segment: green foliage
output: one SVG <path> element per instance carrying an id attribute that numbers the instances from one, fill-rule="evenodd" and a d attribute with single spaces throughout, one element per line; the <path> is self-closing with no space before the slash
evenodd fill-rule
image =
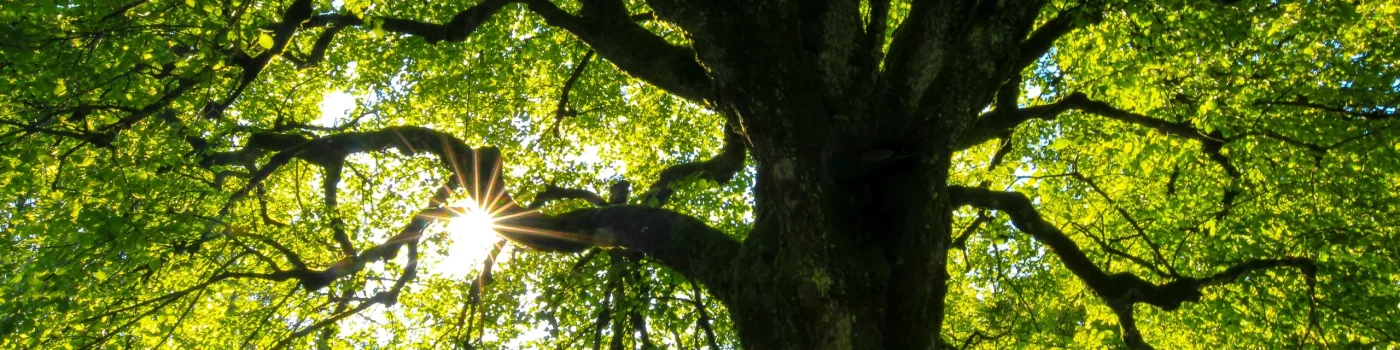
<path id="1" fill-rule="evenodd" d="M 657 345 L 689 348 L 737 345 L 737 332 L 724 307 L 684 276 L 648 260 L 597 249 L 580 254 L 532 254 L 513 247 L 500 254 L 488 279 L 483 272 L 484 253 L 459 266 L 443 264 L 452 240 L 440 223 L 425 231 L 422 267 L 393 302 L 352 310 L 392 287 L 411 263 L 404 253 L 312 292 L 291 281 L 216 277 L 234 273 L 268 273 L 291 269 L 280 249 L 294 251 L 307 265 L 324 270 L 343 258 L 330 232 L 343 219 L 355 247 L 370 247 L 392 238 L 450 176 L 434 159 L 382 151 L 349 157 L 333 208 L 324 205 L 322 166 L 298 160 L 272 174 L 247 200 L 232 200 L 251 175 L 243 164 L 201 164 L 204 155 L 242 150 L 253 133 L 292 130 L 311 137 L 413 124 L 502 149 L 509 193 L 532 195 L 551 185 L 602 193 L 618 179 L 648 185 L 669 165 L 708 158 L 722 148 L 724 117 L 629 76 L 604 60 L 589 65 L 568 95 L 573 115 L 557 117 L 562 86 L 589 47 L 520 5 L 506 5 L 463 41 L 433 43 L 386 29 L 382 16 L 445 24 L 467 5 L 460 1 L 313 1 L 317 13 L 350 13 L 371 19 L 338 32 L 321 62 L 304 66 L 327 27 L 306 25 L 237 98 L 227 101 L 247 70 L 240 62 L 275 49 L 275 26 L 291 1 L 20 1 L 0 6 L 0 246 L 0 348 L 180 348 L 271 347 L 288 340 L 293 348 L 580 348 L 608 342 L 618 330 L 598 321 L 606 309 L 615 325 L 645 320 Z M 1233 180 L 1198 142 L 1080 111 L 1020 126 L 1002 165 L 989 167 L 998 142 L 977 145 L 956 155 L 953 182 L 1028 193 L 1044 216 L 1070 235 L 1105 270 L 1131 272 L 1162 284 L 1171 274 L 1206 277 L 1235 262 L 1263 257 L 1304 256 L 1321 262 L 1314 292 L 1300 273 L 1273 270 L 1247 275 L 1247 282 L 1206 289 L 1205 299 L 1170 313 L 1139 304 L 1138 327 L 1161 348 L 1199 348 L 1214 344 L 1329 344 L 1335 347 L 1392 348 L 1400 335 L 1400 144 L 1396 118 L 1366 118 L 1366 113 L 1393 114 L 1400 89 L 1400 3 L 1393 1 L 1248 1 L 1232 6 L 1200 1 L 1120 2 L 1109 4 L 1104 19 L 1069 35 L 1027 72 L 1020 106 L 1047 105 L 1078 91 L 1121 109 L 1183 125 L 1229 142 L 1220 150 L 1242 173 Z M 1046 247 L 1013 228 L 1004 214 L 990 213 L 951 255 L 946 338 L 985 348 L 1121 348 L 1117 318 Z M 749 166 L 727 185 L 701 178 L 682 181 L 664 207 L 698 218 L 742 241 L 753 221 L 754 167 Z M 687 36 L 670 23 L 647 21 L 642 26 L 673 44 L 687 44 Z M 581 200 L 546 205 L 548 214 L 586 207 Z M 342 315 L 339 322 L 300 338 L 294 333 Z M 979 212 L 962 209 L 955 230 L 973 223 Z M 896 0 L 892 20 L 904 19 L 911 4 Z M 1053 0 L 1046 17 L 1074 4 Z M 628 1 L 631 14 L 648 11 L 640 1 Z M 209 105 L 226 102 L 229 107 L 211 118 Z M 1221 205 L 1231 191 L 1241 193 L 1233 204 Z M 633 198 L 655 208 L 661 200 Z M 626 336 L 627 348 L 643 346 Z"/>
<path id="2" fill-rule="evenodd" d="M 1070 112 L 1050 122 L 1033 121 L 1017 129 L 1012 148 L 999 168 L 985 170 L 998 145 L 993 141 L 960 154 L 963 183 L 991 182 L 991 186 L 1032 194 L 1039 211 L 1077 241 L 1107 271 L 1130 271 L 1160 284 L 1172 280 L 1159 267 L 1170 265 L 1182 276 L 1209 276 L 1236 262 L 1263 257 L 1298 256 L 1320 261 L 1316 293 L 1296 270 L 1252 274 L 1236 285 L 1208 288 L 1205 300 L 1168 312 L 1139 304 L 1136 322 L 1147 340 L 1160 348 L 1196 348 L 1213 345 L 1298 344 L 1367 348 L 1393 347 L 1400 330 L 1399 239 L 1400 145 L 1395 120 L 1362 116 L 1297 105 L 1301 101 L 1393 116 L 1400 87 L 1400 47 L 1394 43 L 1400 8 L 1395 2 L 1243 2 L 1234 6 L 1202 2 L 1132 2 L 1112 6 L 1104 21 L 1068 35 L 1028 74 L 1021 105 L 1051 104 L 1071 92 L 1082 92 L 1116 107 L 1172 122 L 1184 122 L 1227 142 L 1222 151 L 1243 174 L 1234 181 L 1205 152 L 1199 142 L 1089 113 Z M 1038 347 L 1121 348 L 1115 315 L 1057 263 L 1047 247 L 1019 236 L 1002 214 L 990 213 L 991 218 L 950 261 L 953 281 L 951 328 L 957 339 L 997 348 Z M 1233 189 L 1243 193 L 1222 217 L 1222 195 Z M 971 223 L 977 212 L 965 209 L 958 228 Z M 1128 260 L 1125 255 L 1146 259 L 1156 270 Z M 1170 261 L 1155 260 L 1156 250 Z"/>
<path id="3" fill-rule="evenodd" d="M 224 272 L 261 272 L 290 267 L 275 248 L 248 236 L 268 237 L 295 252 L 312 268 L 325 268 L 340 258 L 331 238 L 331 217 L 343 217 L 356 247 L 378 245 L 403 227 L 447 177 L 433 159 L 382 152 L 353 156 L 346 166 L 334 210 L 323 207 L 321 168 L 298 161 L 272 175 L 255 199 L 237 202 L 227 216 L 218 214 L 230 195 L 247 182 L 237 166 L 202 167 L 199 152 L 184 140 L 191 135 L 209 140 L 209 152 L 235 151 L 247 143 L 248 133 L 302 125 L 365 130 L 416 124 L 459 136 L 474 146 L 497 146 L 504 151 L 511 193 L 534 193 L 547 184 L 599 191 L 621 177 L 647 184 L 665 165 L 701 158 L 720 146 L 720 119 L 713 113 L 679 101 L 604 64 L 593 64 L 570 93 L 577 116 L 561 121 L 559 137 L 550 133 L 561 85 L 587 46 L 516 5 L 494 16 L 464 42 L 431 44 L 369 25 L 341 31 L 320 64 L 299 69 L 325 28 L 307 29 L 292 38 L 285 56 L 277 57 L 218 119 L 201 118 L 206 102 L 222 100 L 245 71 L 229 58 L 240 50 L 253 57 L 275 46 L 271 30 L 287 3 L 178 1 L 65 3 L 23 2 L 0 5 L 0 115 L 1 232 L 0 257 L 0 348 L 133 347 L 221 348 L 236 344 L 267 348 L 322 320 L 388 288 L 404 269 L 405 257 L 371 265 L 364 272 L 311 293 L 293 283 L 236 278 L 191 289 Z M 477 305 L 467 300 L 486 254 L 422 268 L 392 306 L 377 305 L 295 342 L 335 348 L 421 347 L 577 347 L 589 343 L 606 286 L 592 283 L 611 263 L 604 253 L 585 262 L 583 255 L 527 254 L 509 247 L 500 257 Z M 704 341 L 690 281 L 649 262 L 630 262 L 643 278 L 623 282 L 612 301 L 645 315 L 658 338 L 689 345 Z M 680 211 L 703 212 L 710 223 L 737 233 L 749 216 L 748 174 L 744 179 L 699 193 L 679 195 L 669 206 Z M 461 8 L 458 4 L 348 1 L 315 3 L 316 8 L 442 22 Z M 21 125 L 83 133 L 104 131 L 145 106 L 156 106 L 154 114 L 130 125 L 107 148 Z M 719 340 L 731 345 L 736 337 L 722 306 L 703 297 Z M 442 224 L 429 229 L 423 259 L 441 260 L 450 246 Z M 215 239 L 193 253 L 181 253 L 183 246 L 209 232 L 246 234 L 245 239 Z M 547 213 L 576 208 L 580 202 L 547 206 Z M 188 92 L 171 94 L 180 79 L 190 80 Z M 305 129 L 305 135 L 327 135 L 336 131 Z M 657 33 L 680 37 L 658 24 Z M 350 101 L 331 105 L 328 96 Z"/>

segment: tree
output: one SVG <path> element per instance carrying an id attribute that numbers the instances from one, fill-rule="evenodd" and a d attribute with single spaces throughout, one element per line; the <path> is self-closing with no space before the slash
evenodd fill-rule
<path id="1" fill-rule="evenodd" d="M 116 2 L 23 2 L 0 5 L 0 129 L 4 244 L 0 246 L 0 345 L 7 348 L 108 347 L 452 347 L 848 349 L 1059 347 L 1187 348 L 1214 345 L 1382 348 L 1400 343 L 1400 195 L 1400 138 L 1395 137 L 1400 93 L 1400 4 L 1392 1 L 748 1 L 494 0 L 449 2 L 124 0 Z M 487 209 L 502 239 L 444 228 Z M 469 255 L 452 246 L 484 237 L 486 249 Z"/>

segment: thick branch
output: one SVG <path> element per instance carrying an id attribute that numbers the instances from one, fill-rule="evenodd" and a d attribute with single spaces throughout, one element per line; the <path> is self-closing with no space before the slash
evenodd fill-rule
<path id="1" fill-rule="evenodd" d="M 499 221 L 501 234 L 515 242 L 537 250 L 559 252 L 580 252 L 592 246 L 621 248 L 640 252 L 688 276 L 701 281 L 711 288 L 721 288 L 728 280 L 727 275 L 731 272 L 730 263 L 738 252 L 739 242 L 729 237 L 723 232 L 708 226 L 700 220 L 667 210 L 635 205 L 614 205 L 606 207 L 576 210 L 553 216 L 532 213 L 507 217 Z"/>
<path id="2" fill-rule="evenodd" d="M 295 62 L 298 69 L 305 69 L 315 66 L 324 60 L 326 52 L 337 33 L 347 27 L 341 26 L 327 27 L 317 39 L 314 44 L 311 51 L 306 58 L 300 60 L 296 60 L 291 57 L 288 52 L 283 52 L 287 57 Z"/>
<path id="3" fill-rule="evenodd" d="M 246 60 L 240 60 L 243 70 L 240 80 L 224 101 L 207 105 L 203 113 L 206 118 L 213 119 L 221 115 L 259 75 L 271 61 L 273 57 L 281 54 L 303 22 L 309 19 L 313 12 L 313 5 L 311 0 L 296 0 L 284 11 L 282 19 L 274 31 L 272 47 L 256 56 Z"/>
<path id="4" fill-rule="evenodd" d="M 69 131 L 45 128 L 24 123 L 11 121 L 0 119 L 0 125 L 7 125 L 15 127 L 26 133 L 35 134 L 42 134 L 73 139 L 85 142 L 102 148 L 106 148 L 110 149 L 114 148 L 112 144 L 112 135 L 105 133 L 90 133 Z"/>
<path id="5" fill-rule="evenodd" d="M 221 216 L 229 215 L 233 203 L 244 197 L 281 167 L 294 159 L 301 159 L 325 168 L 327 172 L 325 187 L 327 207 L 333 211 L 336 202 L 335 187 L 339 180 L 339 170 L 346 157 L 351 154 L 395 148 L 406 154 L 427 153 L 435 155 L 452 174 L 446 186 L 435 195 L 429 206 L 440 207 L 454 191 L 464 189 L 473 198 L 501 207 L 513 207 L 514 203 L 505 192 L 503 180 L 500 176 L 499 152 L 492 148 L 472 149 L 454 136 L 425 128 L 405 126 L 364 132 L 351 132 L 310 139 L 297 135 L 273 134 L 254 134 L 241 152 L 257 155 L 267 151 L 277 151 L 270 160 L 249 177 L 247 184 L 232 196 L 221 212 Z M 409 223 L 399 234 L 380 244 L 356 253 L 340 220 L 336 219 L 332 222 L 336 240 L 344 251 L 345 257 L 323 271 L 308 270 L 303 263 L 290 273 L 308 290 L 317 290 L 340 278 L 356 273 L 368 263 L 393 258 L 403 245 L 416 242 L 431 222 L 444 217 L 442 208 L 431 208 L 412 217 Z M 215 236 L 207 233 L 189 245 L 195 249 Z"/>
<path id="6" fill-rule="evenodd" d="M 1027 121 L 1035 119 L 1052 120 L 1061 113 L 1072 108 L 1078 99 L 1088 99 L 1085 95 L 1077 93 L 1066 97 L 1060 101 L 1044 105 L 1015 109 L 1006 109 L 1000 108 L 984 114 L 978 118 L 972 129 L 958 140 L 957 148 L 962 149 L 974 146 L 995 138 L 1002 137 L 1007 134 L 1017 126 Z"/>
<path id="7" fill-rule="evenodd" d="M 937 74 L 937 67 L 943 53 L 939 47 L 947 45 L 948 38 L 942 25 L 953 22 L 934 18 L 936 12 L 955 12 L 937 8 L 932 1 L 915 1 L 908 15 L 895 30 L 883 65 L 885 72 L 882 77 L 896 90 L 896 96 L 905 96 L 909 100 L 904 102 L 906 106 L 916 105 L 915 97 L 921 96 L 923 88 L 932 77 Z"/>
<path id="8" fill-rule="evenodd" d="M 312 16 L 302 23 L 302 27 L 318 27 L 334 25 L 339 26 L 359 26 L 369 23 L 377 23 L 380 29 L 386 32 L 396 33 L 420 37 L 432 44 L 445 41 L 450 42 L 456 42 L 464 40 L 492 15 L 499 11 L 505 6 L 519 1 L 515 0 L 486 0 L 459 12 L 446 24 L 439 24 L 406 19 L 387 17 L 374 17 L 368 20 L 349 14 L 332 13 Z"/>
<path id="9" fill-rule="evenodd" d="M 570 14 L 547 0 L 487 0 L 457 14 L 447 25 L 397 18 L 377 18 L 369 20 L 346 14 L 330 14 L 314 16 L 304 25 L 309 26 L 323 26 L 332 24 L 360 26 L 373 21 L 381 24 L 380 29 L 384 31 L 421 37 L 430 43 L 460 41 L 465 39 L 488 18 L 509 3 L 525 2 L 532 11 L 542 16 L 551 25 L 564 28 L 590 45 L 599 55 L 615 64 L 625 72 L 683 98 L 698 102 L 706 100 L 710 95 L 709 79 L 690 49 L 672 45 L 636 24 L 637 21 L 650 18 L 645 16 L 634 17 L 615 10 L 621 3 L 615 0 L 590 1 L 580 16 Z"/>
<path id="10" fill-rule="evenodd" d="M 509 3 L 517 2 L 513 0 L 487 0 L 458 13 L 446 24 L 442 25 L 408 20 L 389 18 L 383 18 L 382 30 L 401 33 L 422 37 L 430 43 L 436 43 L 440 41 L 448 41 L 455 42 L 464 40 L 492 15 Z"/>
<path id="11" fill-rule="evenodd" d="M 1083 4 L 1060 12 L 1040 27 L 1034 30 L 1028 38 L 1021 42 L 1019 50 L 1019 57 L 1011 73 L 1018 74 L 1027 67 L 1032 65 L 1049 51 L 1058 39 L 1078 28 L 1078 23 L 1096 23 L 1102 20 L 1102 13 L 1096 9 L 1088 9 Z"/>
<path id="12" fill-rule="evenodd" d="M 882 78 L 888 81 L 907 108 L 914 111 L 914 116 L 924 119 L 945 119 L 959 125 L 962 121 L 950 119 L 985 106 L 993 91 L 1017 68 L 1019 41 L 1027 36 L 1045 1 L 1031 0 L 1009 0 L 1005 1 L 915 1 L 909 15 L 896 31 L 885 61 L 885 71 Z"/>
<path id="13" fill-rule="evenodd" d="M 1233 282 L 1244 275 L 1260 270 L 1282 267 L 1290 267 L 1298 269 L 1310 278 L 1314 277 L 1316 273 L 1316 264 L 1312 259 L 1294 257 L 1294 258 L 1252 260 L 1237 264 L 1221 272 L 1206 278 L 1200 279 L 1201 286 L 1210 286 L 1226 284 Z"/>
<path id="14" fill-rule="evenodd" d="M 601 56 L 629 74 L 685 99 L 702 103 L 711 97 L 710 79 L 704 69 L 696 60 L 695 52 L 690 49 L 670 44 L 640 26 L 624 12 L 609 9 L 621 4 L 619 0 L 600 0 L 590 2 L 580 16 L 571 15 L 548 0 L 524 0 L 531 10 L 544 18 L 548 24 L 564 28 L 585 42 Z"/>
<path id="15" fill-rule="evenodd" d="M 1100 289 L 1109 290 L 1114 289 L 1109 274 L 1098 268 L 1079 247 L 1076 243 L 1052 224 L 1044 220 L 1034 208 L 1030 200 L 1020 193 L 994 191 L 986 189 L 956 186 L 950 186 L 949 191 L 957 204 L 970 205 L 975 207 L 996 210 L 1009 214 L 1015 227 L 1031 235 L 1058 255 L 1065 267 L 1096 291 Z"/>
<path id="16" fill-rule="evenodd" d="M 294 159 L 300 159 L 322 166 L 340 164 L 349 154 L 396 149 L 405 154 L 428 153 L 437 157 L 444 167 L 454 174 L 449 183 L 451 187 L 469 186 L 467 194 L 478 199 L 492 199 L 504 195 L 503 186 L 493 167 L 498 167 L 499 151 L 493 148 L 473 149 L 454 136 L 427 128 L 412 126 L 400 126 L 371 131 L 342 133 L 315 139 L 309 139 L 296 135 L 272 134 L 253 134 L 243 152 L 272 150 L 278 152 L 252 175 L 244 189 L 233 195 L 232 200 L 242 199 L 252 187 L 263 181 L 282 166 Z M 479 175 L 490 175 L 491 179 L 478 179 Z M 465 179 L 490 180 L 489 182 L 469 181 Z"/>

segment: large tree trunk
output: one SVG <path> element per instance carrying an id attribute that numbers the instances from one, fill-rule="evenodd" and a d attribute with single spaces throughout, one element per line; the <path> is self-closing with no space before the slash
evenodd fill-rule
<path id="1" fill-rule="evenodd" d="M 751 150 L 758 167 L 756 223 L 734 265 L 734 281 L 729 289 L 717 291 L 731 311 L 746 349 L 901 349 L 930 348 L 939 342 L 946 279 L 945 261 L 951 223 L 951 206 L 944 192 L 948 167 L 947 156 L 929 158 L 928 154 L 946 154 L 938 140 L 915 142 L 901 138 L 881 139 L 865 136 L 880 134 L 854 125 L 811 123 L 804 127 L 767 128 L 763 134 L 749 127 Z M 813 113 L 809 120 L 830 118 L 830 111 L 810 111 L 820 99 L 772 108 L 764 112 L 807 111 Z M 756 116 L 752 105 L 732 108 L 748 120 L 803 120 L 792 116 Z"/>
<path id="2" fill-rule="evenodd" d="M 862 18 L 861 2 L 836 0 L 705 2 L 650 0 L 656 16 L 685 30 L 706 77 L 698 84 L 685 84 L 681 78 L 700 69 L 689 64 L 655 66 L 668 51 L 660 44 L 650 51 L 608 51 L 616 40 L 594 35 L 614 26 L 613 33 L 623 34 L 625 8 L 608 1 L 585 1 L 580 13 L 583 18 L 613 18 L 614 22 L 573 23 L 545 2 L 531 3 L 533 9 L 588 40 L 604 57 L 639 77 L 720 111 L 743 139 L 757 166 L 756 224 L 721 278 L 699 270 L 733 315 L 746 349 L 926 349 L 939 347 L 947 280 L 946 261 L 954 206 L 947 194 L 949 165 L 959 136 L 991 100 L 998 87 L 1022 67 L 1017 50 L 1040 9 L 1041 1 L 916 1 L 886 46 L 889 2 L 871 0 L 869 18 Z M 656 59 L 633 60 L 649 54 Z"/>

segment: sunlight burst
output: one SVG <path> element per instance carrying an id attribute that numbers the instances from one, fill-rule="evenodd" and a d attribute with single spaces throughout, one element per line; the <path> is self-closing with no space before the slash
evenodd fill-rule
<path id="1" fill-rule="evenodd" d="M 449 220 L 446 226 L 446 242 L 448 246 L 447 253 L 438 264 L 437 270 L 440 274 L 454 278 L 464 278 L 471 277 L 472 272 L 480 269 L 484 260 L 488 257 L 494 245 L 502 239 L 496 231 L 498 218 L 494 217 L 488 209 L 479 207 L 474 200 L 470 198 L 459 203 L 462 212 L 455 217 Z M 507 254 L 500 254 L 501 258 Z"/>

